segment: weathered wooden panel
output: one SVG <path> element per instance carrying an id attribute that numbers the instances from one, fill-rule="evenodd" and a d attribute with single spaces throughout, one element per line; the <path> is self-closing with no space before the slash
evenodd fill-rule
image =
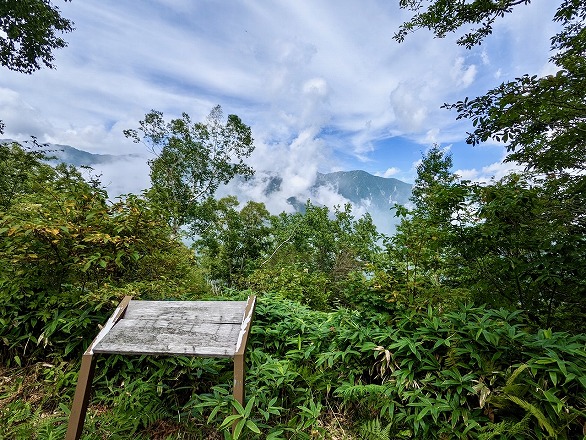
<path id="1" fill-rule="evenodd" d="M 66 436 L 66 440 L 78 440 L 82 432 L 95 365 L 94 353 L 106 353 L 146 355 L 186 355 L 210 357 L 234 357 L 234 397 L 241 405 L 245 406 L 244 374 L 244 353 L 254 310 L 256 297 L 252 296 L 245 302 L 222 301 L 218 302 L 184 301 L 133 301 L 128 295 L 123 300 L 101 330 L 84 354 Z M 233 430 L 237 427 L 234 421 Z"/>
<path id="2" fill-rule="evenodd" d="M 187 320 L 202 323 L 240 324 L 243 319 L 244 312 L 247 302 L 243 301 L 138 301 L 132 300 L 129 304 L 123 319 L 152 319 L 174 321 L 182 321 Z"/>
<path id="3" fill-rule="evenodd" d="M 96 353 L 143 354 L 168 354 L 202 356 L 219 357 L 233 357 L 236 350 L 236 345 L 241 328 L 241 324 L 202 324 L 198 322 L 185 321 L 181 322 L 162 319 L 155 320 L 133 319 L 123 318 L 96 345 L 93 350 Z"/>

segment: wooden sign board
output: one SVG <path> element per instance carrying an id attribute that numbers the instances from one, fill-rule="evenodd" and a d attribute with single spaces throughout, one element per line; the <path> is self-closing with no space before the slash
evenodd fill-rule
<path id="1" fill-rule="evenodd" d="M 246 301 L 148 301 L 134 300 L 126 296 L 84 354 L 66 436 L 66 440 L 78 440 L 83 429 L 95 364 L 94 354 L 161 355 L 182 355 L 202 357 L 230 357 L 234 359 L 234 396 L 244 407 L 244 354 L 255 305 L 256 297 L 252 296 Z"/>

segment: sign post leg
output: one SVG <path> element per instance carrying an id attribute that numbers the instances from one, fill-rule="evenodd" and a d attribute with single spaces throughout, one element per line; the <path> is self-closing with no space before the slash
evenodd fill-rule
<path id="1" fill-rule="evenodd" d="M 96 360 L 93 355 L 87 353 L 83 355 L 76 389 L 65 440 L 78 440 L 82 434 L 88 404 L 91 390 L 91 386 L 94 374 Z"/>
<path id="2" fill-rule="evenodd" d="M 233 393 L 234 399 L 240 403 L 245 408 L 245 369 L 244 354 L 237 354 L 234 358 L 234 382 Z M 237 419 L 232 425 L 232 431 L 233 435 L 237 424 Z"/>
<path id="3" fill-rule="evenodd" d="M 244 401 L 245 395 L 245 368 L 244 355 L 236 355 L 234 358 L 234 383 L 233 394 L 235 399 L 244 407 L 245 405 Z"/>

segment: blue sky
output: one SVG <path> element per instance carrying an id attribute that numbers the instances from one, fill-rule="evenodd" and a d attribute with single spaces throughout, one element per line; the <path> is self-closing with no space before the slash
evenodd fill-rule
<path id="1" fill-rule="evenodd" d="M 315 172 L 360 169 L 376 174 L 412 182 L 420 155 L 435 142 L 453 152 L 455 169 L 466 178 L 485 179 L 505 172 L 503 145 L 465 146 L 467 122 L 455 121 L 455 114 L 439 108 L 443 103 L 480 95 L 489 88 L 521 74 L 549 74 L 549 39 L 556 29 L 551 20 L 558 1 L 536 0 L 502 20 L 484 44 L 470 51 L 455 45 L 456 35 L 440 40 L 423 30 L 411 35 L 400 45 L 391 36 L 410 15 L 398 8 L 398 0 L 143 0 L 136 2 L 113 0 L 74 0 L 70 3 L 55 1 L 64 15 L 74 21 L 76 30 L 65 37 L 70 46 L 55 53 L 57 70 L 43 70 L 29 76 L 3 70 L 0 74 L 0 117 L 6 124 L 5 137 L 22 140 L 34 134 L 40 141 L 65 144 L 96 153 L 147 155 L 145 150 L 125 139 L 121 130 L 134 127 L 149 109 L 161 110 L 170 118 L 187 111 L 194 120 L 202 120 L 216 103 L 251 125 L 257 146 L 250 163 L 258 170 L 278 173 L 285 177 L 290 195 L 302 195 L 314 180 Z M 149 182 L 145 162 L 105 170 L 107 184 L 135 190 Z M 259 195 L 251 190 L 247 197 Z"/>

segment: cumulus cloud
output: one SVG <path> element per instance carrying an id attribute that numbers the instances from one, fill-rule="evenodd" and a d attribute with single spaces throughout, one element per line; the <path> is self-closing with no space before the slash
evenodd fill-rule
<path id="1" fill-rule="evenodd" d="M 453 68 L 451 70 L 451 75 L 456 85 L 465 88 L 469 87 L 473 82 L 476 76 L 477 72 L 477 67 L 473 64 L 465 66 L 465 59 L 462 57 L 457 57 L 455 61 Z"/>

